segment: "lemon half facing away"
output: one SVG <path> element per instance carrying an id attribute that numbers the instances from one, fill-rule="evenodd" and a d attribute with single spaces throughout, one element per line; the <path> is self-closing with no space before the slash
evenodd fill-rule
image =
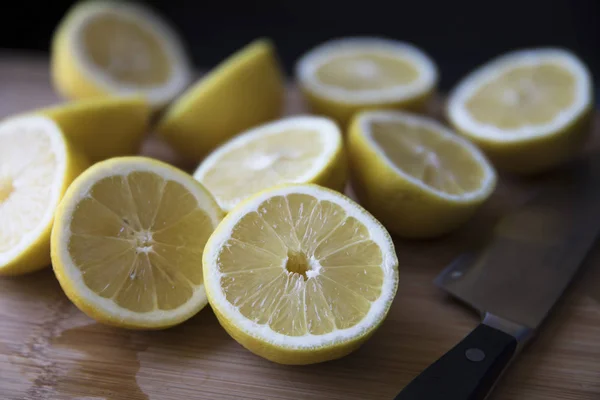
<path id="1" fill-rule="evenodd" d="M 58 126 L 50 119 L 39 116 L 19 116 L 0 123 L 0 275 L 17 275 L 37 270 L 50 265 L 50 236 L 55 210 L 67 188 L 76 176 L 84 170 L 87 163 L 68 142 Z"/>
<path id="2" fill-rule="evenodd" d="M 352 169 L 352 185 L 361 203 L 369 210 L 392 232 L 400 236 L 412 238 L 428 238 L 448 233 L 463 224 L 489 197 L 495 189 L 497 178 L 494 168 L 478 148 L 431 118 L 395 111 L 367 111 L 357 114 L 351 123 L 348 146 Z"/>
<path id="3" fill-rule="evenodd" d="M 339 358 L 353 351 L 375 332 L 386 316 L 397 289 L 398 279 L 398 262 L 390 236 L 380 223 L 361 207 L 340 193 L 314 185 L 289 185 L 263 191 L 237 206 L 222 222 L 208 241 L 203 257 L 205 285 L 210 303 L 221 324 L 234 339 L 254 353 L 275 362 L 286 364 L 308 364 Z"/>
<path id="4" fill-rule="evenodd" d="M 347 175 L 347 167 L 342 136 L 338 127 L 334 122 L 327 118 L 311 116 L 294 116 L 256 127 L 240 135 L 218 148 L 202 162 L 194 174 L 195 178 L 205 185 L 215 197 L 223 210 L 229 211 L 242 200 L 264 189 L 286 183 L 314 183 L 340 191 L 344 191 Z"/>
<path id="5" fill-rule="evenodd" d="M 466 136 L 484 150 L 497 167 L 514 173 L 527 174 L 539 173 L 560 165 L 572 158 L 580 149 L 591 132 L 590 125 L 593 114 L 593 94 L 592 79 L 586 66 L 573 54 L 565 50 L 548 48 L 539 48 L 512 52 L 494 59 L 470 74 L 458 84 L 449 97 L 447 111 L 449 120 L 456 130 Z"/>
<path id="6" fill-rule="evenodd" d="M 275 49 L 271 42 L 265 39 L 260 39 L 252 42 L 225 60 L 192 86 L 166 110 L 156 129 L 157 133 L 181 155 L 190 161 L 197 163 L 215 148 L 236 134 L 280 117 L 284 107 L 284 77 L 276 57 Z"/>
<path id="7" fill-rule="evenodd" d="M 300 87 L 314 112 L 336 119 L 340 124 L 345 125 L 356 112 L 366 109 L 381 108 L 394 108 L 418 111 L 424 110 L 437 85 L 438 73 L 434 61 L 422 51 L 411 44 L 387 39 L 366 37 L 333 40 L 325 43 L 306 53 L 296 64 L 296 76 Z"/>
<path id="8" fill-rule="evenodd" d="M 137 153 L 147 132 L 151 114 L 151 109 L 147 101 L 142 97 L 107 98 L 90 99 L 71 102 L 38 110 L 37 113 L 48 116 L 58 124 L 69 141 L 84 153 L 91 162 L 101 161 L 112 157 L 132 155 Z"/>
<path id="9" fill-rule="evenodd" d="M 147 329 L 165 328 L 183 322 L 201 310 L 207 303 L 202 274 L 202 256 L 205 243 L 221 219 L 222 212 L 208 191 L 188 174 L 164 163 L 144 157 L 126 157 L 112 159 L 95 164 L 72 183 L 56 212 L 51 244 L 53 268 L 60 284 L 67 295 L 76 306 L 91 317 L 101 322 L 126 328 Z"/>
<path id="10" fill-rule="evenodd" d="M 188 85 L 192 77 L 191 65 L 181 41 L 173 28 L 149 8 L 132 2 L 94 0 L 80 2 L 73 7 L 62 21 L 53 36 L 51 60 L 52 80 L 57 91 L 67 98 L 74 100 L 93 97 L 132 95 L 143 95 L 155 109 L 160 108 L 167 103 Z"/>

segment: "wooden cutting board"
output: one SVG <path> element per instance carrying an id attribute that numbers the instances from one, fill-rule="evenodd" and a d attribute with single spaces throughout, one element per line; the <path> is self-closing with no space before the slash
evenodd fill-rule
<path id="1" fill-rule="evenodd" d="M 89 399 L 96 398 L 142 400 L 237 399 L 392 399 L 403 386 L 465 336 L 478 322 L 477 316 L 447 297 L 432 284 L 432 279 L 455 257 L 472 246 L 503 213 L 519 205 L 544 179 L 516 182 L 502 176 L 500 186 L 489 203 L 465 228 L 444 239 L 428 241 L 396 241 L 400 265 L 400 283 L 398 293 L 387 320 L 373 338 L 355 353 L 340 360 L 309 366 L 281 366 L 262 359 L 245 350 L 226 334 L 208 307 L 186 323 L 168 330 L 155 332 L 133 332 L 97 324 L 75 308 L 62 292 L 50 269 L 19 278 L 0 279 L 0 399 Z M 600 400 L 600 251 L 594 250 L 578 278 L 537 337 L 510 368 L 490 398 L 494 400 Z M 47 62 L 43 58 L 4 56 L 0 52 L 0 117 L 58 102 L 50 86 Z M 154 139 L 149 139 L 142 150 L 145 154 L 177 163 L 174 154 Z M 291 89 L 288 113 L 302 112 L 300 97 Z M 594 132 L 600 138 L 600 123 Z"/>

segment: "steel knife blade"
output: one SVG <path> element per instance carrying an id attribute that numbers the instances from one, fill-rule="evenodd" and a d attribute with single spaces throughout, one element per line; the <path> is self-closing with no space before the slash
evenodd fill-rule
<path id="1" fill-rule="evenodd" d="M 433 282 L 454 296 L 481 312 L 483 322 L 461 342 L 418 376 L 401 391 L 396 400 L 429 400 L 438 399 L 477 400 L 486 398 L 505 368 L 535 332 L 566 289 L 600 234 L 600 156 L 576 163 L 557 179 L 546 186 L 520 208 L 502 218 L 495 228 L 487 244 L 480 249 L 463 255 L 450 265 Z"/>

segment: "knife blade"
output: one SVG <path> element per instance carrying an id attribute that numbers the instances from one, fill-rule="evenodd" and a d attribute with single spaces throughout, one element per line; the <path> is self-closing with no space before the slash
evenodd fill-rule
<path id="1" fill-rule="evenodd" d="M 477 251 L 464 254 L 448 266 L 433 282 L 438 286 L 480 312 L 483 318 L 482 323 L 462 341 L 413 380 L 396 396 L 396 400 L 431 400 L 436 399 L 481 400 L 487 396 L 507 366 L 534 334 L 566 289 L 600 234 L 600 157 L 577 163 L 522 206 L 499 221 L 486 245 Z"/>

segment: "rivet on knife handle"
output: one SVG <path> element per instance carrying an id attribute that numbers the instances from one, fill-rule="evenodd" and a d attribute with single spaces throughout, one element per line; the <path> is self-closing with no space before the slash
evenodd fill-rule
<path id="1" fill-rule="evenodd" d="M 466 338 L 424 371 L 411 382 L 396 396 L 394 400 L 438 400 L 442 399 L 481 400 L 485 398 L 504 369 L 509 363 L 517 348 L 517 341 L 513 336 L 481 323 L 476 329 L 469 334 Z"/>

